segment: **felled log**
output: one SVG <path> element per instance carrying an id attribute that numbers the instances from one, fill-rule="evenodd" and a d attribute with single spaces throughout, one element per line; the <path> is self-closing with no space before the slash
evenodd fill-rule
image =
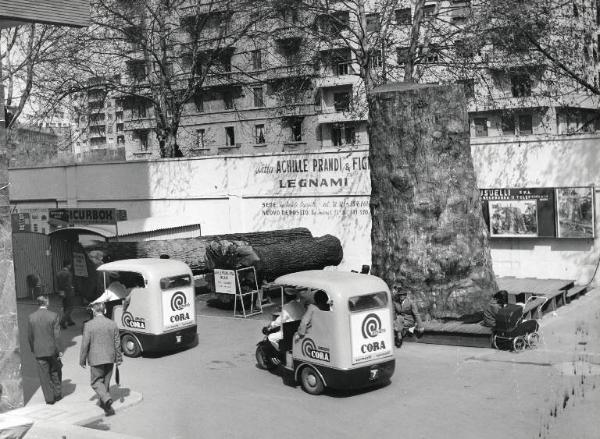
<path id="1" fill-rule="evenodd" d="M 206 263 L 206 246 L 212 241 L 225 240 L 241 242 L 251 246 L 265 246 L 277 244 L 283 244 L 300 239 L 312 239 L 312 234 L 307 228 L 294 228 L 290 229 L 260 232 L 242 233 L 206 236 L 195 238 L 129 242 L 107 242 L 99 243 L 87 249 L 89 253 L 94 251 L 102 253 L 104 260 L 114 260 L 152 257 L 156 258 L 167 254 L 170 258 L 184 261 L 195 271 L 201 272 L 207 270 Z"/>
<path id="2" fill-rule="evenodd" d="M 262 246 L 252 246 L 259 259 L 255 266 L 260 276 L 260 278 L 270 282 L 279 276 L 298 271 L 318 269 L 322 269 L 327 266 L 335 266 L 339 264 L 343 257 L 343 250 L 339 239 L 331 235 L 307 239 L 300 239 L 284 244 L 274 244 Z"/>

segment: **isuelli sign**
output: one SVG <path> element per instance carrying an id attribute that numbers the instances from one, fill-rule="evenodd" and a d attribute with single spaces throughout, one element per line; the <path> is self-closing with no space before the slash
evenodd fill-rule
<path id="1" fill-rule="evenodd" d="M 112 208 L 65 208 L 63 209 L 53 209 L 49 211 L 50 218 L 56 220 L 61 221 L 67 224 L 116 224 L 117 220 L 116 209 Z"/>

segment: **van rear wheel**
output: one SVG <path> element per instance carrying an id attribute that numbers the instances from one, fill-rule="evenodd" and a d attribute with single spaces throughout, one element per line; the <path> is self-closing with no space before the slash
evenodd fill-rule
<path id="1" fill-rule="evenodd" d="M 125 355 L 133 358 L 141 356 L 141 348 L 137 339 L 133 335 L 129 334 L 124 334 L 121 339 L 121 347 L 124 354 Z"/>
<path id="2" fill-rule="evenodd" d="M 301 371 L 300 375 L 302 388 L 308 393 L 313 395 L 317 395 L 321 394 L 324 390 L 324 385 L 323 381 L 317 372 L 311 366 L 305 366 Z"/>

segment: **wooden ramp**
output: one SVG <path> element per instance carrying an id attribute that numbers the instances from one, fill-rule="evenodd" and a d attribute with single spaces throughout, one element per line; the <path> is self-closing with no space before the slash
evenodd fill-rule
<path id="1" fill-rule="evenodd" d="M 506 290 L 509 294 L 509 303 L 519 303 L 524 304 L 525 317 L 529 319 L 540 319 L 545 313 L 553 311 L 587 292 L 587 286 L 576 286 L 572 280 L 505 277 L 497 278 L 499 290 Z M 483 326 L 479 323 L 465 323 L 455 320 L 449 321 L 433 321 L 424 323 L 425 331 L 423 335 L 418 341 L 422 343 L 478 347 L 491 347 L 491 329 Z M 405 341 L 417 341 L 415 338 L 408 337 Z"/>

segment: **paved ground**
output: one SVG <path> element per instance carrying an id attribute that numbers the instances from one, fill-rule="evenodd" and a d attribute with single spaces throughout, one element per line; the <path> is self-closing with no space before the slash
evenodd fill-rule
<path id="1" fill-rule="evenodd" d="M 68 434 L 68 438 L 105 436 L 111 432 L 122 438 L 125 434 L 150 439 L 202 438 L 597 438 L 597 414 L 600 408 L 600 292 L 594 291 L 558 310 L 556 315 L 548 314 L 541 321 L 545 340 L 537 350 L 517 354 L 486 349 L 407 343 L 396 351 L 397 369 L 390 385 L 361 393 L 330 392 L 317 398 L 304 393 L 299 387 L 284 386 L 280 377 L 255 368 L 254 345 L 260 339 L 260 330 L 268 314 L 246 320 L 231 318 L 231 312 L 206 308 L 201 300 L 198 304 L 199 343 L 195 348 L 159 357 L 126 359 L 122 367 L 122 387 L 145 397 L 141 403 L 119 411 L 111 418 L 102 418 L 100 409 L 94 406 L 87 371 L 77 365 L 81 329 L 70 329 L 67 334 L 64 378 L 73 391 L 59 404 L 75 401 L 75 395 L 85 395 L 77 404 L 99 410 L 99 420 L 91 423 L 97 436 Z M 28 407 L 35 406 L 41 400 L 40 390 L 35 388 L 35 373 L 24 356 L 24 372 Z M 42 435 L 25 437 L 51 437 Z"/>
<path id="2" fill-rule="evenodd" d="M 208 309 L 199 304 L 199 345 L 192 349 L 163 357 L 127 360 L 127 383 L 144 393 L 144 402 L 115 417 L 103 420 L 97 427 L 153 439 L 204 438 L 304 438 L 308 437 L 347 438 L 361 437 L 394 438 L 546 438 L 598 438 L 593 421 L 600 406 L 600 293 L 594 291 L 560 310 L 555 315 L 549 314 L 541 321 L 545 337 L 539 349 L 518 354 L 487 349 L 408 343 L 396 351 L 397 369 L 390 385 L 376 390 L 354 393 L 333 392 L 317 397 L 309 396 L 300 389 L 284 385 L 279 377 L 256 368 L 254 357 L 254 348 L 267 315 L 248 320 L 230 318 L 230 313 Z"/>

